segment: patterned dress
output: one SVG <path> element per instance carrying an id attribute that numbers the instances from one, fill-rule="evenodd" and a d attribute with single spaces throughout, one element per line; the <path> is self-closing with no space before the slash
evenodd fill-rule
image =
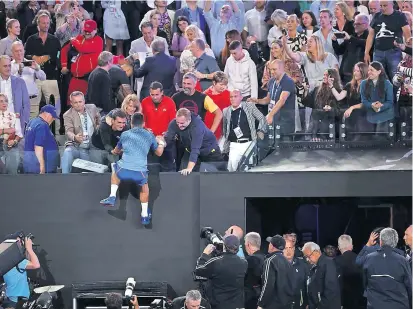
<path id="1" fill-rule="evenodd" d="M 114 40 L 128 40 L 130 37 L 125 17 L 121 9 L 121 1 L 114 1 L 102 0 L 101 3 L 102 7 L 105 8 L 103 19 L 104 32 L 107 37 Z"/>

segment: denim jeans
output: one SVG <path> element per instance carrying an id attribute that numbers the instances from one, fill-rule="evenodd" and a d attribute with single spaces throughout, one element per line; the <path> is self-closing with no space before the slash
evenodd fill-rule
<path id="1" fill-rule="evenodd" d="M 18 168 L 20 161 L 20 156 L 18 148 L 16 147 L 11 148 L 11 149 L 7 148 L 7 146 L 3 146 L 3 144 L 0 144 L 0 173 L 4 172 L 4 170 L 8 174 L 17 174 Z M 1 165 L 4 165 L 5 168 L 2 170 Z"/>
<path id="2" fill-rule="evenodd" d="M 74 146 L 67 146 L 64 151 L 61 161 L 62 174 L 66 174 L 71 173 L 73 161 L 78 158 L 83 160 L 90 161 L 101 164 L 101 160 L 99 158 L 99 154 L 101 151 L 97 149 L 93 148 L 87 149 Z"/>
<path id="3" fill-rule="evenodd" d="M 394 48 L 395 49 L 385 50 L 387 51 L 374 50 L 373 57 L 373 61 L 377 61 L 381 63 L 383 66 L 385 70 L 388 75 L 390 74 L 389 78 L 391 82 L 392 81 L 395 74 L 396 74 L 398 65 L 402 59 L 402 53 L 400 49 Z"/>

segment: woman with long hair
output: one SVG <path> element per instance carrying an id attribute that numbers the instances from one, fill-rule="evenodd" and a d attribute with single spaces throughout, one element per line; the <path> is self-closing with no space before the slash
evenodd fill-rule
<path id="1" fill-rule="evenodd" d="M 225 67 L 227 59 L 231 56 L 230 55 L 229 44 L 234 41 L 238 41 L 242 42 L 242 39 L 240 34 L 236 29 L 232 29 L 234 30 L 227 31 L 225 35 L 225 45 L 224 47 L 221 51 L 220 55 L 218 59 L 218 65 L 223 72 Z"/>
<path id="2" fill-rule="evenodd" d="M 269 30 L 268 37 L 268 46 L 271 47 L 272 42 L 277 39 L 279 39 L 284 35 L 286 35 L 286 30 L 287 14 L 284 10 L 278 9 L 277 9 L 272 13 L 271 18 L 272 23 L 273 21 L 273 27 Z"/>
<path id="3" fill-rule="evenodd" d="M 186 28 L 190 25 L 190 22 L 188 18 L 184 16 L 179 16 L 177 19 L 176 26 L 177 30 L 176 31 L 173 35 L 171 47 L 172 54 L 176 57 L 180 57 L 182 52 L 184 51 L 186 46 L 188 46 L 188 41 L 185 35 Z"/>
<path id="4" fill-rule="evenodd" d="M 301 26 L 304 32 L 307 37 L 308 38 L 314 33 L 320 29 L 317 26 L 317 20 L 313 12 L 308 10 L 306 11 L 304 11 L 301 18 Z"/>
<path id="5" fill-rule="evenodd" d="M 341 101 L 343 104 L 339 107 L 345 110 L 343 114 L 343 119 L 346 120 L 347 136 L 352 133 L 363 131 L 365 125 L 363 126 L 366 115 L 365 110 L 361 102 L 360 87 L 362 81 L 368 78 L 368 65 L 362 62 L 358 62 L 354 67 L 353 71 L 353 75 L 351 81 L 346 84 L 341 92 L 338 92 L 333 86 L 332 80 L 330 81 L 329 86 L 332 87 L 332 92 L 337 101 Z"/>
<path id="6" fill-rule="evenodd" d="M 131 119 L 134 113 L 137 112 L 141 112 L 141 105 L 137 95 L 135 94 L 128 94 L 124 99 L 122 103 L 120 108 L 126 115 L 126 127 L 129 128 L 131 127 Z M 112 125 L 113 120 L 111 116 L 111 115 L 112 110 L 105 118 L 106 122 L 108 125 Z"/>
<path id="7" fill-rule="evenodd" d="M 310 129 L 312 133 L 312 140 L 317 142 L 325 140 L 323 136 L 329 133 L 329 125 L 335 122 L 335 116 L 338 109 L 338 103 L 333 93 L 333 89 L 338 92 L 342 92 L 341 80 L 337 69 L 326 69 L 323 78 L 321 85 L 314 90 L 314 100 L 312 101 L 308 100 L 307 102 L 311 104 L 312 111 Z M 322 137 L 320 138 L 318 134 L 322 134 Z"/>
<path id="8" fill-rule="evenodd" d="M 159 28 L 161 20 L 161 13 L 157 10 L 152 10 L 150 14 L 150 21 L 153 26 L 154 37 L 155 36 L 156 36 L 164 38 L 168 41 L 168 37 L 165 31 L 164 31 Z"/>
<path id="9" fill-rule="evenodd" d="M 139 30 L 144 22 L 150 22 L 150 17 L 151 13 L 155 10 L 160 12 L 161 20 L 160 19 L 159 29 L 164 31 L 167 35 L 168 45 L 171 41 L 172 37 L 172 22 L 174 19 L 175 11 L 167 9 L 167 6 L 174 1 L 168 0 L 169 1 L 161 0 L 147 0 L 147 5 L 154 10 L 147 11 L 139 26 Z"/>
<path id="10" fill-rule="evenodd" d="M 290 49 L 294 52 L 301 51 L 305 51 L 307 43 L 307 38 L 306 34 L 302 32 L 298 32 L 298 26 L 300 25 L 300 21 L 296 14 L 291 14 L 293 15 L 288 15 L 286 24 L 287 36 L 287 43 Z"/>
<path id="11" fill-rule="evenodd" d="M 336 19 L 336 24 L 333 28 L 341 32 L 345 32 L 349 34 L 350 36 L 355 34 L 353 17 L 348 6 L 345 2 L 337 2 L 335 6 L 334 13 L 334 15 Z"/>
<path id="12" fill-rule="evenodd" d="M 367 119 L 374 127 L 374 131 L 379 136 L 383 133 L 388 131 L 389 123 L 394 117 L 393 86 L 387 78 L 385 71 L 381 63 L 374 61 L 370 63 L 368 70 L 368 79 L 362 81 L 360 86 L 361 100 L 363 105 L 367 111 Z"/>

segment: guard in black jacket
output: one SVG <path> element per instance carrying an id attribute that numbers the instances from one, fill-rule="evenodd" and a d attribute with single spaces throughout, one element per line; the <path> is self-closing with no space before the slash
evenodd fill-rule
<path id="1" fill-rule="evenodd" d="M 291 265 L 283 255 L 283 251 L 285 247 L 285 241 L 283 237 L 279 235 L 274 235 L 276 236 L 266 238 L 269 243 L 268 254 L 264 262 L 262 277 L 262 291 L 258 303 L 259 308 L 268 309 L 290 309 L 293 303 L 293 269 Z"/>
<path id="2" fill-rule="evenodd" d="M 186 293 L 186 296 L 178 297 L 172 300 L 171 307 L 173 309 L 191 309 L 195 308 L 204 309 L 211 309 L 211 307 L 207 300 L 206 301 L 203 297 L 202 299 L 201 293 L 197 290 L 191 290 Z"/>
<path id="3" fill-rule="evenodd" d="M 366 291 L 368 309 L 405 309 L 412 308 L 412 276 L 409 263 L 399 250 L 395 249 L 398 242 L 398 234 L 393 228 L 385 228 L 380 233 L 380 248 L 375 252 L 368 255 L 363 265 L 364 280 L 367 284 Z"/>
<path id="4" fill-rule="evenodd" d="M 259 234 L 255 232 L 251 232 L 246 234 L 244 239 L 245 245 L 245 249 L 247 253 L 246 259 L 248 263 L 248 268 L 244 283 L 245 289 L 245 309 L 257 309 L 258 298 L 259 298 L 261 291 L 261 276 L 264 262 L 265 258 L 265 254 L 260 251 L 261 243 L 261 238 Z"/>
<path id="5" fill-rule="evenodd" d="M 198 259 L 194 275 L 209 278 L 207 291 L 208 299 L 212 309 L 235 309 L 244 307 L 244 280 L 247 270 L 247 261 L 237 256 L 240 244 L 239 238 L 232 234 L 224 237 L 224 254 L 212 258 L 211 253 L 216 249 L 212 244 L 208 245 L 199 259 Z"/>
<path id="6" fill-rule="evenodd" d="M 341 309 L 341 301 L 339 281 L 334 260 L 322 254 L 320 248 L 316 243 L 308 242 L 304 246 L 302 251 L 308 262 L 314 266 L 311 268 L 307 284 L 308 297 L 309 305 L 309 309 Z"/>
<path id="7" fill-rule="evenodd" d="M 294 300 L 293 309 L 304 309 L 308 305 L 307 288 L 307 281 L 310 269 L 310 265 L 301 257 L 297 257 L 295 254 L 295 245 L 293 241 L 285 237 L 285 234 L 283 239 L 286 239 L 286 246 L 283 252 L 284 256 L 289 262 L 293 268 L 293 284 Z"/>

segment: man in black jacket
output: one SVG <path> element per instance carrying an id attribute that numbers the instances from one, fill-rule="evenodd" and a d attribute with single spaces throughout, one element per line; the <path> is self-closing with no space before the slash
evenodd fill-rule
<path id="1" fill-rule="evenodd" d="M 341 254 L 334 259 L 336 264 L 337 271 L 341 288 L 341 301 L 343 309 L 347 309 L 358 308 L 362 299 L 363 290 L 362 279 L 362 273 L 361 268 L 356 263 L 357 254 L 352 251 L 353 247 L 352 238 L 348 235 L 341 235 L 338 239 L 338 249 L 340 250 Z"/>
<path id="2" fill-rule="evenodd" d="M 367 305 L 367 309 L 405 309 L 412 308 L 412 276 L 410 267 L 408 262 L 399 250 L 394 249 L 398 242 L 398 234 L 393 228 L 385 228 L 380 233 L 380 248 L 375 252 L 368 255 L 363 266 L 364 281 L 367 285 L 366 289 Z"/>
<path id="3" fill-rule="evenodd" d="M 206 301 L 203 297 L 202 299 L 201 293 L 197 290 L 191 290 L 186 293 L 186 296 L 178 297 L 174 299 L 173 300 L 171 304 L 172 309 L 211 309 L 211 307 L 207 300 Z"/>
<path id="4" fill-rule="evenodd" d="M 309 309 L 341 309 L 341 304 L 340 289 L 336 267 L 332 259 L 322 254 L 319 246 L 313 242 L 307 242 L 304 246 L 302 251 L 308 262 L 314 266 L 311 269 L 307 283 L 308 293 Z"/>
<path id="5" fill-rule="evenodd" d="M 240 243 L 239 239 L 234 235 L 229 235 L 224 238 L 224 253 L 214 258 L 211 254 L 216 248 L 211 244 L 207 246 L 198 260 L 194 274 L 209 279 L 207 292 L 209 301 L 212 309 L 235 309 L 244 307 L 244 280 L 248 265 L 246 260 L 237 256 Z"/>
<path id="6" fill-rule="evenodd" d="M 244 295 L 245 297 L 245 309 L 256 309 L 257 307 L 258 299 L 261 292 L 261 278 L 262 270 L 265 258 L 265 254 L 260 251 L 261 243 L 261 238 L 259 234 L 255 232 L 251 232 L 246 234 L 244 240 L 245 246 L 245 250 L 247 253 L 246 259 L 248 263 L 248 268 L 244 283 L 245 291 Z"/>
<path id="7" fill-rule="evenodd" d="M 265 239 L 269 242 L 268 252 L 269 252 L 264 262 L 262 277 L 261 276 L 262 284 L 262 290 L 258 302 L 258 308 L 267 309 L 290 309 L 293 302 L 293 269 L 291 265 L 284 256 L 283 253 L 286 243 L 283 237 L 278 235 Z"/>

